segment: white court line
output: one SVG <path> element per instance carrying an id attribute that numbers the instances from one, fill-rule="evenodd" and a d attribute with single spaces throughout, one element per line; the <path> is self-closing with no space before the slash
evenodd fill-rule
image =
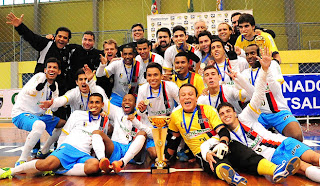
<path id="1" fill-rule="evenodd" d="M 186 169 L 180 169 L 170 168 L 170 173 L 177 172 L 191 172 L 198 171 L 202 172 L 204 170 L 200 168 Z M 145 172 L 147 173 L 152 171 L 149 169 L 135 169 L 133 170 L 121 170 L 121 172 L 128 173 L 138 173 Z"/>

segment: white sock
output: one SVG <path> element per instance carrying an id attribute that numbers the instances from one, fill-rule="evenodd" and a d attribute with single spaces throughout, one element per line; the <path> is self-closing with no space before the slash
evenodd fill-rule
<path id="1" fill-rule="evenodd" d="M 86 176 L 85 172 L 84 171 L 84 163 L 78 163 L 74 165 L 72 169 L 71 169 L 67 172 L 62 175 L 75 176 Z"/>
<path id="2" fill-rule="evenodd" d="M 103 158 L 105 158 L 105 147 L 102 137 L 98 134 L 93 134 L 92 137 L 92 143 L 93 149 L 95 153 L 97 158 L 100 160 Z"/>
<path id="3" fill-rule="evenodd" d="M 305 172 L 306 176 L 307 177 L 313 181 L 320 183 L 320 167 L 312 166 L 309 167 L 308 166 Z"/>
<path id="4" fill-rule="evenodd" d="M 55 128 L 52 133 L 52 136 L 50 136 L 44 145 L 41 149 L 41 152 L 44 154 L 48 153 L 50 148 L 53 143 L 57 141 L 61 133 L 61 128 Z"/>
<path id="5" fill-rule="evenodd" d="M 124 165 L 122 166 L 126 166 L 126 165 L 130 160 L 134 158 L 136 154 L 138 154 L 144 145 L 144 143 L 146 139 L 146 137 L 142 135 L 137 135 L 135 139 L 131 144 L 128 150 L 123 158 L 120 159 L 124 162 Z"/>
<path id="6" fill-rule="evenodd" d="M 40 172 L 36 167 L 35 165 L 38 160 L 31 160 L 33 161 L 26 162 L 14 168 L 11 168 L 12 175 L 24 173 L 32 174 L 35 173 Z"/>
<path id="7" fill-rule="evenodd" d="M 42 121 L 38 120 L 34 122 L 31 132 L 28 135 L 22 151 L 22 153 L 18 161 L 22 160 L 27 161 L 27 159 L 29 155 L 30 152 L 36 144 L 40 138 L 46 127 L 45 123 Z"/>

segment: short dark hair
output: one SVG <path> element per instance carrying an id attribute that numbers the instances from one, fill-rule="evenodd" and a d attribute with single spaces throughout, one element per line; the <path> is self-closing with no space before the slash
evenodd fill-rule
<path id="1" fill-rule="evenodd" d="M 215 69 L 217 72 L 218 74 L 218 69 L 214 66 L 213 65 L 209 65 L 205 67 L 203 72 L 204 72 L 209 69 Z"/>
<path id="2" fill-rule="evenodd" d="M 247 48 L 248 47 L 255 46 L 257 49 L 257 55 L 260 56 L 260 49 L 258 45 L 256 44 L 251 44 L 246 47 Z"/>
<path id="3" fill-rule="evenodd" d="M 135 48 L 132 46 L 128 44 L 124 45 L 121 51 L 123 52 L 124 49 L 127 48 L 133 49 L 134 54 L 135 52 Z"/>
<path id="4" fill-rule="evenodd" d="M 216 38 L 214 39 L 213 39 L 211 43 L 218 42 L 220 42 L 222 46 L 224 46 L 223 42 L 220 38 Z"/>
<path id="5" fill-rule="evenodd" d="M 211 41 L 212 41 L 212 35 L 209 31 L 205 30 L 201 32 L 200 32 L 198 36 L 198 38 L 202 37 L 203 36 L 208 36 Z"/>
<path id="6" fill-rule="evenodd" d="M 83 37 L 85 35 L 89 35 L 93 36 L 93 40 L 95 40 L 95 34 L 91 31 L 86 31 L 85 33 L 84 31 Z"/>
<path id="7" fill-rule="evenodd" d="M 233 17 L 238 15 L 242 15 L 241 14 L 240 12 L 236 12 L 231 15 L 231 21 Z"/>
<path id="8" fill-rule="evenodd" d="M 198 96 L 198 92 L 195 86 L 190 83 L 185 83 L 187 84 L 183 84 L 179 89 L 179 96 L 180 94 L 180 90 L 184 87 L 190 87 L 194 88 L 196 95 L 197 96 Z"/>
<path id="9" fill-rule="evenodd" d="M 176 57 L 174 58 L 184 56 L 188 59 L 188 53 L 183 51 L 184 52 L 180 52 L 174 56 Z"/>
<path id="10" fill-rule="evenodd" d="M 90 98 L 90 97 L 97 96 L 95 97 L 100 97 L 103 103 L 104 99 L 103 101 L 103 97 L 100 93 L 94 92 L 96 93 L 91 93 L 89 96 L 89 100 Z"/>
<path id="11" fill-rule="evenodd" d="M 245 13 L 244 13 L 240 15 L 238 22 L 238 24 L 247 23 L 248 23 L 252 26 L 255 26 L 255 20 L 253 16 L 253 15 Z"/>
<path id="12" fill-rule="evenodd" d="M 235 111 L 234 107 L 231 103 L 227 102 L 223 102 L 219 104 L 217 108 L 218 113 L 221 108 L 226 106 L 227 107 L 231 107 L 233 111 Z"/>
<path id="13" fill-rule="evenodd" d="M 142 24 L 141 23 L 137 23 L 133 25 L 132 24 L 131 30 L 135 27 L 139 26 L 140 27 L 141 27 L 144 33 L 144 28 Z"/>
<path id="14" fill-rule="evenodd" d="M 169 29 L 165 27 L 161 27 L 163 28 L 158 29 L 156 33 L 157 38 L 158 36 L 159 31 L 160 32 L 164 32 L 168 33 L 170 39 L 171 37 L 171 33 Z"/>
<path id="15" fill-rule="evenodd" d="M 82 69 L 84 68 L 79 68 L 76 72 L 75 76 L 75 80 L 77 80 L 79 75 L 81 74 L 85 74 L 84 70 Z"/>
<path id="16" fill-rule="evenodd" d="M 152 62 L 148 64 L 146 68 L 146 73 L 148 69 L 151 68 L 157 68 L 160 72 L 161 75 L 162 73 L 162 66 L 160 64 L 153 62 Z"/>
<path id="17" fill-rule="evenodd" d="M 50 63 L 57 63 L 59 69 L 61 69 L 61 63 L 59 59 L 58 61 L 58 59 L 54 57 L 52 57 L 48 58 L 45 62 L 45 68 L 47 68 L 47 64 Z"/>
<path id="18" fill-rule="evenodd" d="M 147 43 L 149 47 L 150 45 L 151 47 L 151 42 L 145 38 L 142 38 L 137 40 L 137 45 L 140 44 L 142 44 Z"/>
<path id="19" fill-rule="evenodd" d="M 56 31 L 55 35 L 57 35 L 59 31 L 63 31 L 68 32 L 68 40 L 70 40 L 72 36 L 71 33 L 70 29 L 69 29 L 66 27 L 59 27 Z"/>
<path id="20" fill-rule="evenodd" d="M 183 31 L 186 36 L 186 30 L 183 26 L 179 25 L 178 25 L 174 27 L 172 32 L 173 34 L 177 31 Z"/>

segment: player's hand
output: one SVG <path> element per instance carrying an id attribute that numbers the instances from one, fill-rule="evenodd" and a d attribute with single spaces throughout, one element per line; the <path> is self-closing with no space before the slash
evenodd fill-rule
<path id="1" fill-rule="evenodd" d="M 225 72 L 228 76 L 234 80 L 237 76 L 237 72 L 233 71 L 230 67 L 230 66 L 227 67 L 229 71 L 230 72 L 226 71 Z"/>
<path id="2" fill-rule="evenodd" d="M 172 73 L 167 73 L 167 72 L 163 74 L 163 80 L 168 81 L 172 81 Z"/>
<path id="3" fill-rule="evenodd" d="M 47 36 L 46 34 L 46 39 L 50 40 L 54 40 L 54 36 L 52 34 L 48 34 Z"/>
<path id="4" fill-rule="evenodd" d="M 212 151 L 213 152 L 217 155 L 215 156 L 219 158 L 219 159 L 223 159 L 226 154 L 227 154 L 229 149 L 227 145 L 225 143 L 221 143 L 221 142 L 215 146 Z"/>
<path id="5" fill-rule="evenodd" d="M 213 60 L 209 60 L 207 66 L 212 65 L 216 64 L 215 63 L 215 61 Z"/>
<path id="6" fill-rule="evenodd" d="M 262 31 L 259 29 L 255 29 L 255 35 L 260 35 Z"/>
<path id="7" fill-rule="evenodd" d="M 159 39 L 157 42 L 152 45 L 152 49 L 156 49 L 160 44 L 160 43 Z"/>
<path id="8" fill-rule="evenodd" d="M 91 81 L 94 76 L 96 71 L 92 71 L 88 66 L 86 63 L 83 68 L 83 72 L 84 71 L 88 81 Z"/>
<path id="9" fill-rule="evenodd" d="M 53 97 L 51 100 L 41 101 L 39 105 L 40 108 L 44 110 L 45 110 L 50 107 L 53 103 Z"/>
<path id="10" fill-rule="evenodd" d="M 208 162 L 212 171 L 214 172 L 214 166 L 213 165 L 217 163 L 214 159 L 215 156 L 216 158 L 216 154 L 214 152 L 210 151 L 208 151 L 206 155 L 207 162 Z"/>
<path id="11" fill-rule="evenodd" d="M 108 116 L 106 112 L 104 111 L 100 113 L 100 116 L 105 118 L 106 120 L 108 117 Z"/>
<path id="12" fill-rule="evenodd" d="M 14 27 L 18 27 L 23 21 L 24 14 L 21 15 L 20 18 L 17 18 L 11 11 L 10 14 L 8 14 L 6 18 L 7 18 L 7 22 L 5 23 L 13 25 Z"/>
<path id="13" fill-rule="evenodd" d="M 200 45 L 198 44 L 194 44 L 192 45 L 196 50 L 200 50 Z"/>
<path id="14" fill-rule="evenodd" d="M 209 95 L 209 89 L 208 88 L 204 88 L 202 92 L 202 95 L 206 96 Z"/>
<path id="15" fill-rule="evenodd" d="M 104 64 L 102 65 L 107 64 L 107 57 L 102 55 L 103 54 L 100 54 L 100 58 L 101 64 Z"/>
<path id="16" fill-rule="evenodd" d="M 128 115 L 127 120 L 132 121 L 133 121 L 133 120 L 135 117 L 135 113 Z"/>
<path id="17" fill-rule="evenodd" d="M 241 55 L 241 48 L 239 46 L 235 46 L 234 50 L 238 56 Z"/>
<path id="18" fill-rule="evenodd" d="M 264 47 L 264 51 L 260 53 L 262 53 L 261 59 L 260 57 L 257 57 L 257 58 L 259 61 L 263 70 L 266 72 L 267 72 L 269 67 L 271 63 L 272 58 L 268 48 L 266 47 Z"/>
<path id="19" fill-rule="evenodd" d="M 138 105 L 138 108 L 140 112 L 144 112 L 147 108 L 147 105 L 144 104 L 144 101 L 140 101 Z"/>

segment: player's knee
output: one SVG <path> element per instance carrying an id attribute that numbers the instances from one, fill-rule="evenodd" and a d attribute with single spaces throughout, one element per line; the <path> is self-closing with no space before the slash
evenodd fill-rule
<path id="1" fill-rule="evenodd" d="M 65 125 L 66 121 L 67 120 L 62 119 L 61 118 L 55 128 L 61 128 Z"/>
<path id="2" fill-rule="evenodd" d="M 99 168 L 99 161 L 97 159 L 91 158 L 93 159 L 90 159 L 85 162 L 84 171 L 86 175 L 90 175 L 93 174 L 98 173 L 100 169 Z"/>
<path id="3" fill-rule="evenodd" d="M 43 121 L 39 120 L 37 120 L 33 123 L 32 130 L 33 131 L 34 131 L 41 134 L 45 131 L 46 127 L 46 125 Z"/>
<path id="4" fill-rule="evenodd" d="M 146 137 L 147 139 L 147 133 L 144 131 L 140 131 L 136 134 L 138 135 L 142 135 Z"/>
<path id="5" fill-rule="evenodd" d="M 40 171 L 50 171 L 56 169 L 58 167 L 60 163 L 56 162 L 57 161 L 51 158 L 47 158 L 43 160 L 38 160 L 36 163 L 36 168 Z"/>
<path id="6" fill-rule="evenodd" d="M 151 147 L 147 149 L 148 152 L 151 159 L 154 160 L 157 158 L 157 155 L 155 147 Z"/>

